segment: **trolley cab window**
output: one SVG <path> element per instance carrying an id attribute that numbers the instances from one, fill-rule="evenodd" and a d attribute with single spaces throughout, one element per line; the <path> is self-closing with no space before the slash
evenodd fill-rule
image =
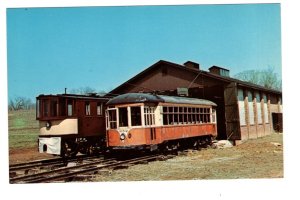
<path id="1" fill-rule="evenodd" d="M 116 109 L 111 109 L 107 111 L 108 115 L 108 122 L 109 120 L 108 124 L 108 128 L 112 129 L 116 129 L 117 127 L 117 116 Z"/>
<path id="2" fill-rule="evenodd" d="M 49 118 L 56 118 L 68 116 L 74 116 L 75 104 L 74 100 L 70 99 L 53 97 L 46 97 L 42 98 L 38 98 L 37 101 L 37 107 L 36 109 L 37 113 L 36 115 L 38 119 Z"/>
<path id="3" fill-rule="evenodd" d="M 126 107 L 112 108 L 108 109 L 107 114 L 107 122 L 108 128 L 113 129 L 115 129 L 119 127 L 138 126 L 142 126 L 142 118 L 141 106 L 135 106 L 131 107 Z M 155 123 L 151 121 L 153 120 L 149 121 L 150 124 Z M 148 113 L 148 115 L 151 115 L 151 113 Z"/>

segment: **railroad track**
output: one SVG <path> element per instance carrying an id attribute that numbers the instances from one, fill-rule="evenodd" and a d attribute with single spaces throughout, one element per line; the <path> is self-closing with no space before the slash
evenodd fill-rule
<path id="1" fill-rule="evenodd" d="M 164 160 L 172 157 L 175 155 L 162 156 L 164 155 L 146 155 L 148 156 L 143 156 L 135 158 L 131 158 L 124 160 L 119 161 L 114 158 L 108 159 L 98 159 L 91 162 L 77 165 L 73 166 L 62 167 L 55 169 L 43 172 L 39 172 L 34 174 L 29 174 L 10 178 L 10 183 L 43 183 L 57 181 L 69 181 L 73 179 L 77 176 L 88 175 L 99 173 L 101 173 L 101 170 L 110 170 L 126 168 L 130 166 L 135 164 L 144 163 L 156 160 Z"/>
<path id="2" fill-rule="evenodd" d="M 80 155 L 73 158 L 71 158 L 66 159 L 60 158 L 45 159 L 30 161 L 30 162 L 14 164 L 9 166 L 9 171 L 11 179 L 12 178 L 21 174 L 26 175 L 24 174 L 33 173 L 38 170 L 47 169 L 52 169 L 65 166 L 70 162 L 81 162 L 84 160 L 88 161 L 90 159 L 96 158 L 100 159 L 100 156 L 94 156 Z"/>

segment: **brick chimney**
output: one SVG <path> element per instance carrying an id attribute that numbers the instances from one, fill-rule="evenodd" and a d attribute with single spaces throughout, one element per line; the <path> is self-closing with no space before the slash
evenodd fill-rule
<path id="1" fill-rule="evenodd" d="M 188 61 L 184 63 L 184 66 L 188 68 L 196 70 L 200 70 L 200 65 L 197 63 L 190 61 Z"/>

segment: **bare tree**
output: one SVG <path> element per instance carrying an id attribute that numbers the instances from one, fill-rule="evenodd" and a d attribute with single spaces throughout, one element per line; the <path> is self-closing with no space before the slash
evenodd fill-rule
<path id="1" fill-rule="evenodd" d="M 277 73 L 274 72 L 274 68 L 269 68 L 265 70 L 247 70 L 239 73 L 234 76 L 236 78 L 240 80 L 246 81 L 252 83 L 263 86 L 270 89 L 274 89 L 281 90 L 281 79 L 278 77 Z"/>
<path id="2" fill-rule="evenodd" d="M 275 73 L 273 68 L 268 68 L 268 69 L 263 71 L 261 75 L 261 85 L 265 86 L 264 87 L 273 89 L 277 89 L 281 90 L 282 86 L 281 88 L 281 79 L 279 79 L 276 73 Z"/>
<path id="3" fill-rule="evenodd" d="M 96 90 L 88 86 L 84 87 L 81 87 L 76 89 L 72 89 L 71 92 L 73 94 L 79 94 L 84 95 L 92 93 L 96 93 Z"/>
<path id="4" fill-rule="evenodd" d="M 26 109 L 27 110 L 35 108 L 35 104 L 33 103 L 32 102 L 30 98 L 22 97 L 15 97 L 14 99 L 10 99 L 9 101 L 8 108 L 10 111 L 22 110 Z"/>

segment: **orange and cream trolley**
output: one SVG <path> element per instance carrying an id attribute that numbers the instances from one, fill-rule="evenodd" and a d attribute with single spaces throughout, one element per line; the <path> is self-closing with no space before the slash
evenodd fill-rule
<path id="1" fill-rule="evenodd" d="M 217 136 L 216 117 L 216 104 L 208 100 L 175 96 L 158 95 L 142 93 L 127 93 L 113 98 L 107 102 L 106 119 L 106 132 L 107 146 L 111 149 L 146 149 L 155 150 L 159 148 L 177 148 L 189 144 L 198 145 Z"/>

